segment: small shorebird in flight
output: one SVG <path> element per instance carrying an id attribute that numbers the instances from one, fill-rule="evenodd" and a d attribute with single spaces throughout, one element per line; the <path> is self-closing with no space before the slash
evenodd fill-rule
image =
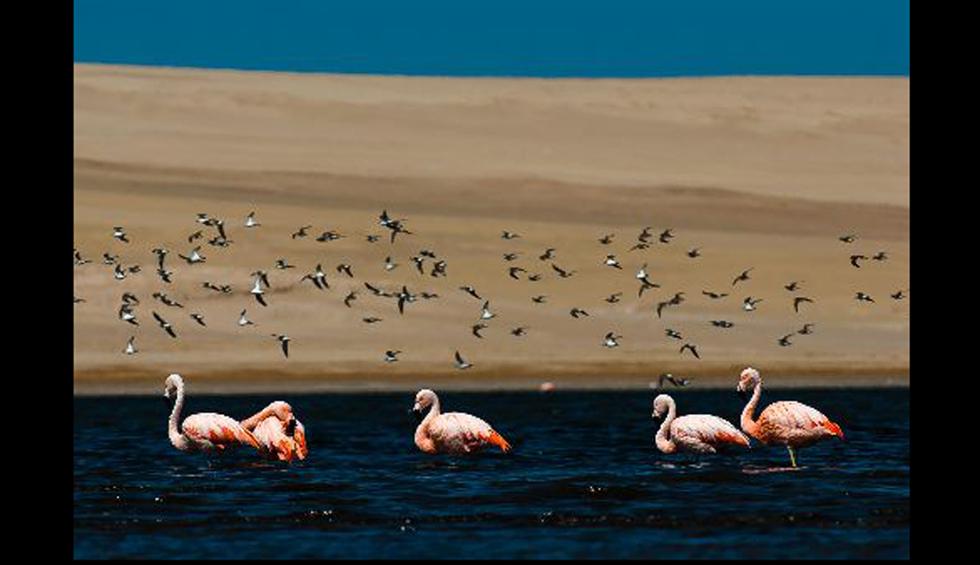
<path id="1" fill-rule="evenodd" d="M 245 218 L 244 227 L 248 228 L 259 227 L 262 225 L 255 220 L 255 211 L 251 211 Z"/>
<path id="2" fill-rule="evenodd" d="M 702 294 L 712 299 L 720 299 L 728 296 L 730 294 L 726 293 L 717 293 L 709 291 L 702 291 Z"/>
<path id="3" fill-rule="evenodd" d="M 178 302 L 172 299 L 165 294 L 160 292 L 156 292 L 152 294 L 152 297 L 156 299 L 162 303 L 169 306 L 183 308 L 184 306 Z"/>
<path id="4" fill-rule="evenodd" d="M 385 263 L 384 267 L 386 272 L 390 272 L 399 266 L 399 264 L 393 262 L 391 256 L 385 258 Z"/>
<path id="5" fill-rule="evenodd" d="M 164 269 L 157 269 L 156 272 L 163 282 L 168 283 L 172 282 L 172 278 L 173 273 L 172 271 L 168 271 Z"/>
<path id="6" fill-rule="evenodd" d="M 351 303 L 356 299 L 358 292 L 357 290 L 351 290 L 344 299 L 344 303 L 348 308 L 352 308 Z"/>
<path id="7" fill-rule="evenodd" d="M 105 252 L 102 257 L 103 257 L 103 264 L 108 265 L 112 265 L 117 263 L 118 259 L 118 255 L 110 255 L 109 253 Z"/>
<path id="8" fill-rule="evenodd" d="M 693 258 L 697 258 L 701 256 L 700 248 L 693 248 L 687 252 L 688 257 Z"/>
<path id="9" fill-rule="evenodd" d="M 200 249 L 200 246 L 196 246 L 198 247 L 193 248 L 189 256 L 185 256 L 181 254 L 178 254 L 179 257 L 183 259 L 189 264 L 193 264 L 197 263 L 206 262 L 206 258 L 199 253 Z"/>
<path id="10" fill-rule="evenodd" d="M 672 229 L 668 228 L 662 232 L 659 236 L 659 241 L 666 244 L 670 242 L 671 239 L 675 237 L 673 233 L 672 234 Z"/>
<path id="11" fill-rule="evenodd" d="M 138 352 L 134 344 L 135 336 L 131 336 L 128 340 L 127 344 L 123 352 L 128 355 L 132 355 Z"/>
<path id="12" fill-rule="evenodd" d="M 366 234 L 366 241 L 370 243 L 375 243 L 380 240 L 380 236 L 372 234 L 368 234 L 367 236 Z"/>
<path id="13" fill-rule="evenodd" d="M 650 243 L 643 241 L 641 241 L 636 244 L 629 249 L 629 251 L 640 250 L 644 250 L 650 247 Z"/>
<path id="14" fill-rule="evenodd" d="M 850 261 L 851 265 L 857 268 L 860 268 L 858 261 L 869 259 L 863 255 L 857 254 L 850 256 Z"/>
<path id="15" fill-rule="evenodd" d="M 783 287 L 788 291 L 793 292 L 801 288 L 801 283 L 806 281 L 793 281 Z"/>
<path id="16" fill-rule="evenodd" d="M 494 318 L 496 315 L 489 310 L 489 302 L 490 301 L 486 300 L 483 305 L 480 320 L 488 320 Z"/>
<path id="17" fill-rule="evenodd" d="M 389 350 L 385 352 L 384 361 L 387 363 L 392 363 L 398 361 L 397 355 L 401 353 L 401 350 Z"/>
<path id="18" fill-rule="evenodd" d="M 437 298 L 440 296 L 436 293 L 431 293 L 429 292 L 423 291 L 418 295 L 423 299 L 427 299 L 425 300 Z"/>
<path id="19" fill-rule="evenodd" d="M 541 304 L 546 303 L 546 295 L 540 295 L 531 297 L 532 301 L 538 304 Z"/>
<path id="20" fill-rule="evenodd" d="M 527 278 L 528 281 L 535 282 L 540 280 L 542 276 L 540 273 L 535 273 L 537 274 L 529 275 Z"/>
<path id="21" fill-rule="evenodd" d="M 190 316 L 193 319 L 199 324 L 202 326 L 206 327 L 206 324 L 204 320 L 203 316 L 197 313 L 191 313 Z"/>
<path id="22" fill-rule="evenodd" d="M 520 267 L 510 267 L 509 270 L 509 276 L 514 279 L 519 280 L 519 276 L 517 276 L 517 273 L 522 272 L 527 272 L 526 270 Z"/>
<path id="23" fill-rule="evenodd" d="M 322 234 L 316 238 L 316 241 L 321 242 L 328 242 L 336 240 L 344 237 L 346 237 L 333 230 L 329 230 L 322 232 Z"/>
<path id="24" fill-rule="evenodd" d="M 257 302 L 263 306 L 268 306 L 268 305 L 263 297 L 264 292 L 261 286 L 262 278 L 258 276 L 255 280 L 254 285 L 250 292 L 255 298 Z"/>
<path id="25" fill-rule="evenodd" d="M 433 266 L 431 273 L 430 273 L 432 277 L 440 277 L 438 276 L 446 277 L 447 275 L 446 270 L 447 264 L 445 260 L 438 260 Z"/>
<path id="26" fill-rule="evenodd" d="M 723 328 L 730 328 L 734 326 L 732 322 L 724 320 L 711 320 L 710 322 L 713 326 Z"/>
<path id="27" fill-rule="evenodd" d="M 797 331 L 798 334 L 803 335 L 808 335 L 813 333 L 813 329 L 814 323 L 805 323 L 801 329 Z"/>
<path id="28" fill-rule="evenodd" d="M 288 264 L 288 262 L 284 259 L 280 258 L 275 261 L 275 268 L 280 270 L 284 270 L 288 269 L 295 268 L 295 265 Z"/>
<path id="29" fill-rule="evenodd" d="M 674 386 L 679 387 L 687 386 L 691 381 L 691 379 L 674 377 L 671 373 L 662 373 L 658 378 L 656 388 L 661 390 L 664 386 L 664 381 L 668 382 Z"/>
<path id="30" fill-rule="evenodd" d="M 614 236 L 614 234 L 607 234 L 597 240 L 604 245 L 608 245 L 612 243 Z"/>
<path id="31" fill-rule="evenodd" d="M 873 257 L 872 255 L 872 260 L 879 261 L 884 261 L 888 259 L 888 254 L 884 251 L 878 251 Z"/>
<path id="32" fill-rule="evenodd" d="M 122 280 L 126 278 L 126 272 L 121 266 L 121 264 L 117 263 L 114 268 L 114 275 L 113 275 L 116 280 Z"/>
<path id="33" fill-rule="evenodd" d="M 521 253 L 517 252 L 510 252 L 504 254 L 503 257 L 505 261 L 513 261 L 517 259 Z"/>
<path id="34" fill-rule="evenodd" d="M 620 302 L 620 296 L 624 293 L 620 292 L 617 292 L 610 295 L 604 299 L 606 302 L 611 304 Z"/>
<path id="35" fill-rule="evenodd" d="M 666 307 L 672 305 L 671 301 L 662 301 L 658 303 L 656 307 L 656 311 L 658 318 L 660 318 L 662 314 L 662 310 Z"/>
<path id="36" fill-rule="evenodd" d="M 570 310 L 570 315 L 574 318 L 578 318 L 582 316 L 584 316 L 588 317 L 590 315 L 584 310 L 580 309 L 576 307 L 575 307 Z"/>
<path id="37" fill-rule="evenodd" d="M 787 334 L 780 338 L 777 342 L 780 346 L 784 347 L 792 345 L 792 342 L 788 339 L 794 335 L 795 334 Z"/>
<path id="38" fill-rule="evenodd" d="M 896 292 L 892 294 L 890 294 L 890 297 L 896 300 L 900 300 L 905 298 L 908 295 L 905 295 L 901 289 Z"/>
<path id="39" fill-rule="evenodd" d="M 525 335 L 526 335 L 526 331 L 528 328 L 524 326 L 519 326 L 521 327 L 514 328 L 510 331 L 511 335 L 515 336 L 516 337 L 521 337 Z"/>
<path id="40" fill-rule="evenodd" d="M 484 338 L 479 332 L 488 327 L 486 324 L 480 323 L 472 325 L 471 330 L 472 334 L 478 338 Z"/>
<path id="41" fill-rule="evenodd" d="M 874 303 L 875 302 L 871 296 L 863 292 L 858 291 L 860 292 L 856 292 L 855 299 L 859 301 L 863 301 L 870 302 Z"/>
<path id="42" fill-rule="evenodd" d="M 113 228 L 113 232 L 112 237 L 126 243 L 131 242 L 127 238 L 127 236 L 123 227 L 117 226 Z"/>
<path id="43" fill-rule="evenodd" d="M 246 314 L 247 310 L 243 309 L 240 314 L 240 317 L 238 321 L 238 326 L 243 327 L 249 325 L 256 325 L 252 321 L 247 319 Z"/>
<path id="44" fill-rule="evenodd" d="M 841 236 L 838 238 L 841 242 L 848 243 L 852 243 L 856 240 L 857 236 L 853 234 L 849 234 L 847 235 Z"/>
<path id="45" fill-rule="evenodd" d="M 501 238 L 507 240 L 509 240 L 522 237 L 519 234 L 511 232 L 504 230 L 502 233 Z"/>
<path id="46" fill-rule="evenodd" d="M 622 339 L 622 336 L 616 335 L 612 332 L 609 332 L 604 336 L 603 345 L 608 348 L 613 348 L 619 346 L 618 339 Z"/>
<path id="47" fill-rule="evenodd" d="M 383 321 L 383 319 L 381 318 L 375 317 L 371 316 L 373 317 L 368 317 L 362 318 L 362 321 L 368 324 L 371 324 Z"/>
<path id="48" fill-rule="evenodd" d="M 210 219 L 209 214 L 205 213 L 197 213 L 195 222 L 205 225 L 211 225 L 212 220 Z"/>
<path id="49" fill-rule="evenodd" d="M 188 236 L 188 243 L 191 243 L 196 240 L 199 239 L 203 238 L 203 230 L 199 230 L 195 232 L 194 232 Z"/>
<path id="50" fill-rule="evenodd" d="M 283 334 L 269 334 L 280 342 L 283 353 L 286 358 L 288 358 L 288 346 L 290 339 L 287 335 Z"/>
<path id="51" fill-rule="evenodd" d="M 558 273 L 561 278 L 568 278 L 574 275 L 577 272 L 574 270 L 570 271 L 566 271 L 562 269 L 556 265 L 552 263 L 551 265 L 554 271 Z"/>
<path id="52" fill-rule="evenodd" d="M 367 282 L 364 282 L 364 286 L 376 296 L 391 298 L 395 297 L 396 295 L 376 287 Z"/>
<path id="53" fill-rule="evenodd" d="M 80 253 L 76 248 L 73 252 L 74 260 L 74 266 L 80 266 L 91 262 L 91 260 L 83 259 Z"/>
<path id="54" fill-rule="evenodd" d="M 216 292 L 221 292 L 222 288 L 216 285 L 215 285 L 209 281 L 206 281 L 202 283 L 202 287 L 212 290 Z"/>
<path id="55" fill-rule="evenodd" d="M 133 294 L 129 292 L 124 292 L 122 296 L 122 300 L 127 303 L 139 304 L 140 303 L 137 297 Z"/>
<path id="56" fill-rule="evenodd" d="M 746 281 L 750 279 L 749 272 L 754 269 L 754 267 L 748 269 L 744 271 L 733 280 L 732 284 L 733 288 L 738 282 L 742 281 Z"/>
<path id="57" fill-rule="evenodd" d="M 693 355 L 698 359 L 700 359 L 696 346 L 689 343 L 685 343 L 680 349 L 679 351 L 682 355 L 685 349 L 690 350 Z"/>
<path id="58" fill-rule="evenodd" d="M 305 225 L 307 226 L 302 226 L 295 232 L 291 234 L 291 238 L 294 239 L 300 238 L 304 238 L 308 236 L 307 230 L 313 227 L 312 225 Z"/>
<path id="59" fill-rule="evenodd" d="M 744 299 L 743 304 L 743 311 L 753 311 L 756 309 L 756 305 L 764 299 L 754 299 L 750 296 Z"/>
<path id="60" fill-rule="evenodd" d="M 410 258 L 416 266 L 417 270 L 418 270 L 419 274 L 423 275 L 425 274 L 424 267 L 424 257 L 418 256 L 413 256 Z"/>
<path id="61" fill-rule="evenodd" d="M 455 364 L 456 368 L 463 370 L 474 366 L 470 363 L 465 361 L 457 350 L 455 353 Z"/>
<path id="62" fill-rule="evenodd" d="M 140 326 L 133 311 L 132 306 L 128 303 L 123 303 L 120 307 L 118 315 L 120 319 L 133 325 Z"/>
<path id="63" fill-rule="evenodd" d="M 613 267 L 621 270 L 622 268 L 615 256 L 610 254 L 605 257 L 604 264 L 607 266 Z"/>
<path id="64" fill-rule="evenodd" d="M 336 270 L 338 273 L 342 272 L 347 274 L 349 277 L 353 278 L 354 276 L 352 272 L 352 265 L 342 263 L 342 264 L 337 265 Z"/>
<path id="65" fill-rule="evenodd" d="M 799 305 L 804 302 L 812 303 L 814 302 L 811 298 L 800 296 L 794 298 L 793 306 L 794 304 L 794 309 L 798 314 L 799 310 Z"/>
<path id="66" fill-rule="evenodd" d="M 469 294 L 475 298 L 483 300 L 481 299 L 483 298 L 479 296 L 476 291 L 473 287 L 466 285 L 468 286 L 462 286 L 458 288 Z"/>
<path id="67" fill-rule="evenodd" d="M 325 274 L 322 270 L 322 266 L 318 262 L 314 273 L 308 273 L 301 278 L 300 282 L 308 279 L 312 281 L 315 286 L 321 290 L 329 289 L 329 285 L 327 282 Z"/>
<path id="68" fill-rule="evenodd" d="M 403 285 L 402 289 L 397 296 L 399 313 L 403 315 L 404 309 L 404 305 L 407 301 L 410 303 L 416 301 L 416 296 L 410 293 L 405 285 Z"/>
<path id="69" fill-rule="evenodd" d="M 426 257 L 433 259 L 437 258 L 435 253 L 433 251 L 425 249 L 423 249 L 419 251 L 419 256 Z"/>
<path id="70" fill-rule="evenodd" d="M 153 311 L 152 313 L 154 318 L 155 318 L 161 328 L 173 338 L 176 338 L 177 336 L 171 324 L 161 317 L 157 312 Z"/>
<path id="71" fill-rule="evenodd" d="M 164 262 L 166 255 L 170 252 L 165 248 L 160 247 L 152 249 L 152 252 L 156 255 L 158 262 L 158 269 L 164 269 Z"/>
<path id="72" fill-rule="evenodd" d="M 555 257 L 554 252 L 557 250 L 554 248 L 547 248 L 543 254 L 539 256 L 539 260 L 543 261 L 551 259 Z"/>
<path id="73" fill-rule="evenodd" d="M 668 328 L 666 330 L 665 328 L 665 333 L 668 337 L 679 340 L 683 339 L 682 335 L 678 332 L 675 330 Z"/>
<path id="74" fill-rule="evenodd" d="M 642 229 L 641 233 L 637 237 L 638 241 L 645 243 L 647 243 L 652 236 L 652 226 L 647 226 Z"/>

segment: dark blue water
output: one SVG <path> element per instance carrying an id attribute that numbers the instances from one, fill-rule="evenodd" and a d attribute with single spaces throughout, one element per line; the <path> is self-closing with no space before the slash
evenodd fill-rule
<path id="1" fill-rule="evenodd" d="M 198 557 L 279 558 L 619 557 L 624 558 L 908 558 L 909 552 L 909 392 L 902 390 L 765 391 L 763 403 L 792 398 L 813 405 L 843 426 L 847 442 L 829 441 L 801 451 L 799 472 L 765 472 L 789 464 L 785 448 L 755 446 L 749 453 L 701 458 L 663 455 L 653 448 L 652 395 L 643 392 L 473 393 L 441 393 L 443 407 L 483 416 L 515 446 L 512 455 L 486 452 L 474 457 L 426 456 L 413 445 L 412 394 L 284 395 L 306 426 L 311 457 L 297 464 L 260 462 L 244 454 L 216 459 L 178 452 L 167 442 L 167 406 L 162 399 L 139 397 L 76 398 L 74 420 L 74 554 L 76 558 Z M 731 391 L 672 391 L 682 413 L 713 413 L 736 422 L 742 403 Z M 252 414 L 273 398 L 266 396 L 190 396 L 186 412 L 215 411 L 239 417 Z"/>

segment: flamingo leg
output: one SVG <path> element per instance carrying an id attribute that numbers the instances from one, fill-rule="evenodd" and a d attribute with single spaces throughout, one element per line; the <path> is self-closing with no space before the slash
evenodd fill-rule
<path id="1" fill-rule="evenodd" d="M 794 450 L 793 450 L 792 446 L 787 446 L 791 460 L 791 463 L 793 468 L 797 468 L 797 464 Z"/>

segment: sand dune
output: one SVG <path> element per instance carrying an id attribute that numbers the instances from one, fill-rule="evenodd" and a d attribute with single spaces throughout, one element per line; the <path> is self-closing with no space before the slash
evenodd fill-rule
<path id="1" fill-rule="evenodd" d="M 663 370 L 695 375 L 701 383 L 727 383 L 746 363 L 761 367 L 773 381 L 825 376 L 850 384 L 873 374 L 908 382 L 909 303 L 892 301 L 886 294 L 909 285 L 909 79 L 847 78 L 744 78 L 645 80 L 461 79 L 310 75 L 75 65 L 75 244 L 87 258 L 118 252 L 124 264 L 140 263 L 144 271 L 119 283 L 99 261 L 75 269 L 75 294 L 88 300 L 75 306 L 75 391 L 120 389 L 156 391 L 164 373 L 178 370 L 214 387 L 281 385 L 403 387 L 434 381 L 450 386 L 515 386 L 542 379 L 585 386 L 642 384 Z M 182 265 L 197 211 L 225 218 L 234 244 L 225 250 L 205 245 L 206 265 Z M 441 299 L 416 302 L 400 317 L 393 303 L 363 292 L 351 310 L 341 298 L 364 282 L 438 292 Z M 482 341 L 468 333 L 481 304 L 455 288 L 465 283 L 477 287 L 498 313 Z M 418 275 L 408 258 L 422 248 L 431 248 L 450 263 L 446 280 Z M 416 234 L 369 245 L 365 233 L 387 234 L 375 221 L 385 206 Z M 678 238 L 645 251 L 628 251 L 641 228 L 673 228 Z M 271 271 L 270 308 L 262 308 L 247 294 L 252 270 Z M 139 329 L 120 322 L 115 313 L 124 289 L 140 295 Z M 165 286 L 153 273 L 151 247 L 167 245 L 176 282 Z M 311 223 L 313 235 L 331 227 L 351 237 L 330 243 L 289 239 L 292 230 Z M 796 278 L 817 302 L 797 315 L 782 284 Z M 703 361 L 677 355 L 679 343 L 664 337 L 664 327 L 676 328 L 700 346 Z M 637 299 L 633 272 L 644 262 L 662 288 Z M 709 301 L 700 290 L 730 291 L 732 277 L 751 266 L 754 277 L 722 302 Z M 296 281 L 320 261 L 333 288 L 325 293 Z M 538 256 L 547 246 L 558 248 L 556 263 L 580 273 L 560 280 Z M 852 268 L 847 255 L 888 250 L 891 259 Z M 775 341 L 807 322 L 816 323 L 816 333 L 779 348 Z M 151 309 L 173 321 L 182 339 L 172 341 L 153 324 Z M 510 264 L 545 274 L 541 282 L 514 281 L 506 275 Z M 680 290 L 688 300 L 657 319 L 653 306 Z M 283 360 L 270 333 L 286 331 L 294 340 L 289 361 Z M 476 366 L 462 374 L 450 365 L 453 349 L 461 350 Z M 200 287 L 203 280 L 232 284 L 237 292 L 223 297 Z M 149 298 L 158 289 L 188 305 L 185 310 L 170 308 Z M 126 246 L 110 238 L 112 225 L 125 225 L 134 242 Z M 600 347 L 607 330 L 625 335 L 616 351 Z M 764 299 L 756 313 L 741 312 L 741 299 L 750 294 Z M 619 273 L 600 264 L 606 253 L 616 253 L 626 269 Z M 380 361 L 385 349 L 403 349 L 402 361 L 389 366 Z M 258 327 L 241 330 L 234 323 L 244 306 Z M 246 231 L 241 220 L 254 208 L 263 227 Z M 127 337 L 135 333 L 140 355 L 121 355 Z M 341 261 L 354 264 L 355 280 L 332 272 Z M 731 331 L 711 327 L 707 321 L 723 317 L 737 324 Z M 300 267 L 284 273 L 271 268 L 279 256 Z M 592 316 L 576 321 L 567 314 L 572 305 L 587 309 Z M 852 300 L 858 289 L 876 297 L 874 306 Z M 402 265 L 388 274 L 381 265 L 388 254 Z M 208 329 L 195 325 L 186 312 L 204 313 Z M 846 231 L 861 236 L 852 246 L 835 240 Z M 517 324 L 531 327 L 524 339 L 508 335 Z M 601 299 L 620 290 L 624 301 L 610 306 Z M 500 229 L 518 231 L 522 239 L 500 240 Z M 609 247 L 595 242 L 604 232 L 617 234 Z M 514 264 L 500 258 L 508 250 L 524 253 Z M 705 255 L 692 261 L 684 252 L 696 245 Z M 547 305 L 532 304 L 532 294 L 548 294 Z M 360 322 L 368 314 L 385 318 L 379 325 Z"/>

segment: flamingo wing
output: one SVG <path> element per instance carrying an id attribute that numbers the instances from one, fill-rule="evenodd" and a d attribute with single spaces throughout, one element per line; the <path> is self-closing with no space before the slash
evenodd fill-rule
<path id="1" fill-rule="evenodd" d="M 773 439 L 786 443 L 802 446 L 813 442 L 823 437 L 834 435 L 843 439 L 843 432 L 837 424 L 831 421 L 823 414 L 814 408 L 796 401 L 781 401 L 769 405 L 759 416 L 759 424 L 765 434 Z"/>
<path id="2" fill-rule="evenodd" d="M 287 424 L 273 415 L 262 420 L 255 426 L 254 434 L 266 455 L 284 461 L 290 461 L 295 458 L 304 459 L 308 453 L 305 440 L 305 430 L 300 422 L 295 420 L 295 428 L 292 436 L 287 434 L 288 428 Z"/>
<path id="3" fill-rule="evenodd" d="M 700 442 L 713 448 L 727 445 L 749 447 L 749 439 L 728 421 L 716 416 L 710 415 L 695 414 L 680 417 L 675 419 L 671 427 L 672 436 L 677 441 Z"/>
<path id="4" fill-rule="evenodd" d="M 181 425 L 184 435 L 199 443 L 207 442 L 220 450 L 241 445 L 248 445 L 257 449 L 261 449 L 260 445 L 253 434 L 242 427 L 238 422 L 227 416 L 215 413 L 198 413 L 187 417 Z"/>
<path id="5" fill-rule="evenodd" d="M 483 448 L 490 444 L 498 446 L 502 451 L 507 452 L 511 448 L 508 442 L 485 421 L 477 417 L 464 413 L 454 412 L 440 415 L 430 426 L 429 432 L 431 438 L 441 450 L 457 453 L 469 453 Z"/>

